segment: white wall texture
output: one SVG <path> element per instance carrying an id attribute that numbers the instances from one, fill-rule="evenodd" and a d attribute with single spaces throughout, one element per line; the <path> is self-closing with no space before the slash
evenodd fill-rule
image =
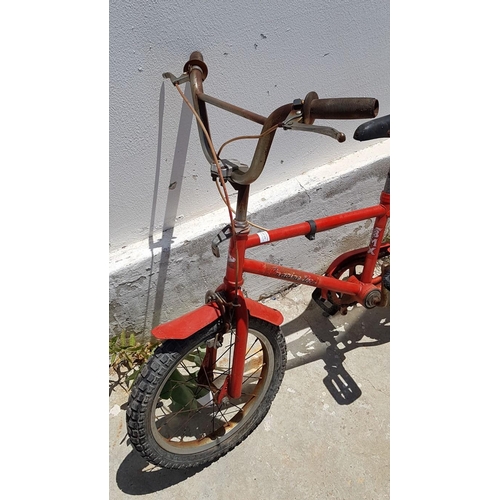
<path id="1" fill-rule="evenodd" d="M 366 96 L 379 98 L 381 116 L 390 112 L 389 89 L 389 2 L 382 0 L 296 0 L 265 2 L 249 2 L 173 0 L 110 0 L 110 139 L 109 197 L 110 209 L 110 255 L 111 269 L 130 247 L 147 250 L 161 238 L 161 229 L 191 222 L 222 207 L 216 188 L 209 175 L 209 166 L 201 150 L 196 125 L 183 107 L 180 97 L 169 81 L 163 81 L 161 73 L 169 71 L 179 76 L 192 51 L 201 50 L 209 71 L 204 87 L 206 93 L 266 116 L 276 108 L 314 90 L 320 98 Z M 317 121 L 346 132 L 347 140 L 342 145 L 327 137 L 303 132 L 277 131 L 264 173 L 252 186 L 253 194 L 326 164 L 331 164 L 331 174 L 335 176 L 337 160 L 373 145 L 352 140 L 353 132 L 361 121 Z M 261 126 L 208 105 L 212 134 L 216 148 L 232 136 L 259 133 Z M 224 156 L 250 164 L 256 141 L 240 141 L 228 146 Z M 126 315 L 116 291 L 120 285 L 112 275 L 111 283 L 114 313 Z M 121 269 L 122 281 L 128 280 Z M 176 165 L 172 166 L 177 147 Z"/>

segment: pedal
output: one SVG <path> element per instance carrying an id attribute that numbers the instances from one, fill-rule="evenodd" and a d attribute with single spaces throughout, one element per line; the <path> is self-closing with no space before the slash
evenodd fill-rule
<path id="1" fill-rule="evenodd" d="M 332 304 L 331 302 L 321 296 L 321 288 L 317 288 L 313 291 L 312 296 L 313 300 L 319 305 L 319 307 L 325 311 L 326 315 L 330 315 L 332 316 L 336 314 L 339 310 L 339 308 L 336 304 Z"/>

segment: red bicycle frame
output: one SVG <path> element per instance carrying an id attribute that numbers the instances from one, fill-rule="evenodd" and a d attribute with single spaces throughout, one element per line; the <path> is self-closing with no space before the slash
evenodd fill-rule
<path id="1" fill-rule="evenodd" d="M 382 192 L 378 205 L 314 220 L 261 232 L 250 235 L 245 230 L 232 237 L 229 250 L 224 284 L 218 291 L 239 290 L 243 284 L 243 273 L 250 273 L 323 289 L 352 296 L 352 301 L 358 302 L 368 307 L 374 307 L 376 301 L 367 304 L 367 299 L 373 291 L 378 298 L 381 290 L 380 278 L 376 285 L 372 279 L 390 212 L 390 193 Z M 288 239 L 293 237 L 310 235 L 312 227 L 316 233 L 373 218 L 375 218 L 372 234 L 366 253 L 361 279 L 351 276 L 347 281 L 266 262 L 246 258 L 246 249 L 269 243 Z M 232 373 L 229 384 L 229 395 L 237 399 L 240 395 L 245 357 L 246 341 L 248 332 L 248 316 L 245 304 L 245 299 L 239 291 L 236 312 L 236 348 L 234 353 Z M 238 346 L 242 348 L 241 353 Z"/>
<path id="2" fill-rule="evenodd" d="M 278 228 L 251 234 L 247 217 L 247 213 L 250 185 L 262 172 L 272 141 L 276 127 L 295 112 L 297 106 L 291 104 L 282 106 L 266 118 L 207 95 L 203 91 L 202 81 L 206 78 L 208 71 L 200 53 L 194 52 L 185 67 L 185 75 L 176 79 L 170 72 L 163 75 L 175 84 L 190 80 L 194 107 L 209 132 L 206 102 L 263 125 L 262 132 L 249 170 L 245 172 L 236 170 L 229 180 L 238 193 L 234 230 L 230 238 L 226 269 L 223 282 L 214 293 L 210 293 L 208 303 L 196 310 L 168 323 L 156 327 L 151 333 L 159 339 L 183 339 L 214 323 L 223 334 L 229 329 L 234 330 L 235 340 L 231 372 L 215 398 L 220 402 L 227 395 L 233 398 L 240 398 L 247 345 L 249 315 L 279 325 L 284 321 L 281 313 L 244 296 L 241 290 L 244 280 L 244 272 L 305 285 L 340 294 L 350 303 L 358 302 L 368 308 L 374 307 L 382 302 L 382 278 L 372 279 L 382 245 L 382 240 L 390 213 L 390 198 L 388 181 L 381 194 L 379 204 L 365 208 Z M 362 256 L 363 270 L 360 276 L 352 274 L 346 281 L 335 277 L 329 272 L 322 275 L 247 258 L 247 250 L 265 244 L 301 236 L 312 238 L 314 234 L 369 219 L 375 219 L 371 237 L 368 247 L 342 255 L 333 262 L 329 270 L 340 267 L 353 256 Z M 378 112 L 378 102 L 367 103 L 370 98 L 346 99 L 318 99 L 316 93 L 309 93 L 303 102 L 303 121 L 297 129 L 315 131 L 336 137 L 341 143 L 345 138 L 342 133 L 323 127 L 312 128 L 313 119 L 331 117 L 352 118 L 373 117 Z M 202 148 L 208 160 L 212 160 L 204 133 L 199 125 Z M 207 357 L 215 359 L 216 346 L 207 349 Z M 370 104 L 371 110 L 363 109 Z"/>

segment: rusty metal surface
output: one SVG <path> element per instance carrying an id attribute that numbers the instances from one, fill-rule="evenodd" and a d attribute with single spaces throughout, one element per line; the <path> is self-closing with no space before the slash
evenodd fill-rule
<path id="1" fill-rule="evenodd" d="M 248 185 L 255 181 L 261 174 L 268 156 L 276 130 L 273 131 L 261 137 L 258 141 L 254 155 L 249 169 L 246 173 L 235 172 L 232 177 L 235 183 L 242 185 Z M 286 118 L 292 109 L 292 103 L 289 103 L 282 106 L 273 111 L 266 120 L 262 129 L 262 133 L 283 122 Z"/>
<path id="2" fill-rule="evenodd" d="M 202 92 L 198 92 L 198 99 L 210 104 L 242 117 L 252 121 L 263 125 L 266 121 L 266 117 L 245 109 L 234 105 L 206 94 Z"/>
<path id="3" fill-rule="evenodd" d="M 184 71 L 189 77 L 193 100 L 193 105 L 210 136 L 209 121 L 206 106 L 206 102 L 241 117 L 263 125 L 259 139 L 248 171 L 244 172 L 236 170 L 232 175 L 232 182 L 235 187 L 248 185 L 254 182 L 261 174 L 265 165 L 276 131 L 271 129 L 280 125 L 284 122 L 295 107 L 294 103 L 285 104 L 272 112 L 267 118 L 263 116 L 207 94 L 203 90 L 203 82 L 208 74 L 208 69 L 200 52 L 196 51 L 191 54 L 190 59 L 184 66 Z M 358 98 L 341 98 L 319 99 L 317 92 L 309 92 L 301 104 L 302 109 L 300 122 L 305 126 L 293 125 L 297 129 L 321 133 L 332 136 L 341 142 L 345 141 L 345 135 L 341 132 L 323 127 L 314 128 L 310 127 L 315 119 L 347 119 L 372 118 L 377 115 L 379 106 L 377 99 L 364 97 Z M 214 160 L 211 153 L 208 140 L 201 126 L 197 123 L 202 148 L 206 158 L 211 164 Z"/>
<path id="4" fill-rule="evenodd" d="M 303 123 L 308 124 L 310 124 L 309 125 L 314 123 L 314 118 L 311 117 L 311 113 L 310 112 L 311 108 L 311 104 L 313 100 L 317 100 L 319 97 L 317 93 L 313 91 L 307 94 L 303 102 L 303 106 L 302 110 L 303 116 Z"/>
<path id="5" fill-rule="evenodd" d="M 281 123 L 288 115 L 292 107 L 292 103 L 279 107 L 266 118 L 265 117 L 211 96 L 204 93 L 203 86 L 203 81 L 208 72 L 202 56 L 199 52 L 193 52 L 190 59 L 184 68 L 189 74 L 194 108 L 199 115 L 205 127 L 210 134 L 209 122 L 206 107 L 207 102 L 234 114 L 263 125 L 261 134 Z M 245 172 L 234 172 L 233 181 L 239 185 L 249 185 L 259 177 L 263 169 L 275 134 L 275 130 L 259 138 L 249 170 Z M 213 160 L 206 137 L 201 126 L 197 123 L 202 148 L 206 158 L 211 164 Z"/>

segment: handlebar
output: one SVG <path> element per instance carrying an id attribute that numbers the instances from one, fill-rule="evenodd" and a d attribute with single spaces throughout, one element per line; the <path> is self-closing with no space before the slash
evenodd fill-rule
<path id="1" fill-rule="evenodd" d="M 271 113 L 267 118 L 208 95 L 204 93 L 202 83 L 208 75 L 208 69 L 200 52 L 196 51 L 191 54 L 190 59 L 185 65 L 183 75 L 177 78 L 169 72 L 162 75 L 166 78 L 170 78 L 174 85 L 189 81 L 190 83 L 194 107 L 209 134 L 210 132 L 206 103 L 209 103 L 239 116 L 263 125 L 250 167 L 247 171 L 234 170 L 231 175 L 231 183 L 238 185 L 249 185 L 259 177 L 264 167 L 277 127 L 282 126 L 297 110 L 296 104 L 292 103 L 281 106 Z M 329 98 L 319 99 L 316 92 L 310 92 L 300 104 L 301 109 L 294 120 L 302 125 L 296 129 L 317 131 L 312 124 L 317 119 L 364 119 L 376 117 L 379 109 L 378 99 L 364 97 L 352 98 Z M 208 141 L 200 125 L 198 124 L 199 135 L 203 151 L 210 164 L 214 161 L 208 145 Z M 341 142 L 341 137 L 345 135 L 332 129 L 336 133 L 330 134 Z"/>

